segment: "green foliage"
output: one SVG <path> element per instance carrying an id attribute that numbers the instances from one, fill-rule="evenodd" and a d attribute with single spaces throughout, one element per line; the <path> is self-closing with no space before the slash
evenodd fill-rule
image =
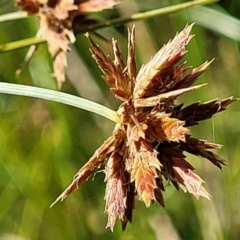
<path id="1" fill-rule="evenodd" d="M 87 112 L 57 103 L 29 98 L 0 94 L 0 101 L 0 227 L 0 240 L 6 234 L 14 234 L 13 240 L 19 237 L 32 240 L 45 239 L 43 240 L 112 239 L 130 240 L 141 239 L 173 239 L 236 240 L 240 238 L 239 222 L 240 210 L 240 168 L 239 112 L 239 103 L 232 104 L 226 112 L 206 122 L 204 126 L 194 128 L 195 134 L 205 139 L 213 140 L 225 146 L 217 152 L 226 159 L 227 163 L 222 172 L 201 159 L 192 158 L 191 160 L 198 168 L 197 173 L 206 180 L 205 187 L 212 196 L 212 201 L 203 199 L 197 200 L 188 194 L 181 192 L 177 193 L 173 186 L 168 186 L 165 194 L 166 210 L 156 203 L 147 210 L 141 201 L 137 203 L 133 218 L 133 224 L 129 224 L 125 232 L 121 232 L 120 223 L 115 228 L 114 233 L 105 228 L 107 217 L 104 213 L 104 174 L 100 171 L 77 191 L 64 201 L 51 208 L 49 206 L 71 181 L 73 176 L 92 154 L 110 134 L 114 124 L 106 119 Z M 218 4 L 196 9 L 208 19 L 202 27 L 192 13 L 196 8 L 166 16 L 157 17 L 136 23 L 137 57 L 140 64 L 147 62 L 164 43 L 189 22 L 196 21 L 193 31 L 196 36 L 188 47 L 187 61 L 195 67 L 206 60 L 215 59 L 207 72 L 200 78 L 198 83 L 208 82 L 208 88 L 201 89 L 181 98 L 186 104 L 198 100 L 239 96 L 240 62 L 238 46 L 238 39 L 233 39 L 229 34 L 228 26 L 234 21 L 240 20 L 232 16 L 234 7 L 239 7 L 238 0 L 223 3 L 224 11 Z M 115 110 L 117 104 L 99 77 L 99 73 L 90 58 L 88 42 L 79 36 L 72 51 L 74 55 L 69 55 L 69 64 L 67 72 L 68 80 L 63 86 L 62 91 L 96 101 Z M 15 73 L 27 52 L 26 48 L 0 54 L 0 81 L 33 85 L 54 89 L 55 85 L 54 79 L 46 75 L 52 70 L 51 59 L 42 45 L 33 58 L 17 79 Z M 35 18 L 0 23 L 0 44 L 32 37 L 37 33 L 37 23 Z M 143 1 L 125 1 L 117 7 L 119 14 L 126 17 L 141 10 L 151 10 Z M 126 27 L 102 29 L 97 32 L 110 39 L 114 36 L 122 47 L 126 46 Z M 222 28 L 226 32 L 218 32 L 220 19 L 206 15 L 206 7 L 224 15 L 228 24 Z M 0 14 L 16 11 L 11 1 L 3 1 L 0 6 Z M 150 0 L 155 8 L 179 3 L 184 1 L 166 1 Z M 109 48 L 108 44 L 99 39 L 99 44 L 104 48 Z M 98 15 L 107 18 L 111 9 Z M 240 31 L 240 27 L 233 31 Z M 42 75 L 42 82 L 38 82 Z M 205 133 L 202 129 L 209 129 Z"/>

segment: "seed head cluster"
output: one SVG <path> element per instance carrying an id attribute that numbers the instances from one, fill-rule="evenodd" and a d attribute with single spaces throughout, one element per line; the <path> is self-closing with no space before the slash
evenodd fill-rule
<path id="1" fill-rule="evenodd" d="M 206 62 L 194 69 L 179 62 L 186 53 L 186 46 L 192 38 L 191 31 L 192 25 L 186 27 L 170 41 L 160 49 L 157 53 L 147 64 L 143 65 L 137 74 L 135 59 L 135 40 L 134 27 L 129 31 L 128 44 L 128 53 L 127 62 L 123 60 L 122 54 L 116 41 L 112 41 L 114 57 L 112 61 L 88 35 L 91 46 L 91 52 L 93 57 L 103 73 L 103 78 L 110 87 L 112 92 L 122 103 L 117 112 L 121 121 L 116 125 L 112 134 L 96 151 L 86 164 L 81 168 L 68 188 L 60 195 L 56 201 L 61 201 L 78 188 L 95 171 L 104 164 L 105 168 L 105 178 L 106 186 L 105 199 L 106 203 L 105 210 L 108 215 L 108 221 L 107 225 L 112 231 L 117 219 L 121 219 L 124 230 L 128 222 L 132 222 L 132 214 L 134 207 L 135 196 L 149 207 L 155 200 L 164 206 L 163 192 L 165 191 L 164 182 L 166 180 L 174 185 L 176 189 L 180 188 L 198 198 L 202 196 L 209 199 L 210 196 L 203 186 L 204 181 L 194 172 L 194 168 L 186 159 L 185 152 L 207 159 L 220 169 L 225 161 L 209 150 L 219 148 L 220 145 L 196 138 L 191 136 L 189 128 L 203 120 L 210 118 L 215 114 L 222 111 L 236 99 L 232 97 L 220 101 L 214 100 L 203 103 L 197 102 L 186 106 L 176 103 L 176 99 L 181 95 L 201 87 L 204 85 L 191 86 L 196 80 L 208 67 L 211 62 Z"/>

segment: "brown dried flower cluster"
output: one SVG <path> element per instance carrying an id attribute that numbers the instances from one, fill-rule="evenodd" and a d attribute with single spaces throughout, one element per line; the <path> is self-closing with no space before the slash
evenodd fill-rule
<path id="1" fill-rule="evenodd" d="M 191 136 L 188 127 L 195 125 L 200 121 L 210 118 L 215 114 L 222 111 L 236 99 L 232 97 L 220 101 L 214 100 L 202 104 L 198 102 L 185 107 L 175 103 L 176 97 L 203 86 L 201 85 L 190 87 L 209 65 L 207 61 L 197 68 L 190 71 L 190 67 L 183 64 L 176 65 L 186 52 L 185 47 L 193 36 L 189 34 L 193 25 L 190 25 L 168 42 L 155 56 L 136 73 L 134 37 L 134 28 L 129 32 L 128 53 L 127 63 L 125 63 L 116 41 L 112 41 L 114 56 L 113 61 L 106 55 L 102 51 L 90 38 L 92 55 L 103 72 L 103 78 L 110 86 L 115 96 L 123 102 L 118 111 L 121 121 L 117 123 L 112 135 L 102 145 L 79 171 L 70 185 L 59 197 L 56 201 L 63 200 L 72 192 L 78 188 L 81 183 L 88 179 L 91 174 L 102 165 L 105 164 L 105 172 L 106 192 L 105 196 L 106 204 L 105 210 L 109 216 L 107 225 L 112 231 L 117 219 L 121 219 L 123 230 L 128 222 L 132 221 L 135 194 L 148 207 L 152 202 L 157 201 L 164 207 L 164 201 L 162 193 L 164 189 L 164 179 L 172 183 L 177 189 L 181 188 L 197 197 L 202 196 L 209 199 L 209 195 L 202 185 L 204 181 L 194 172 L 194 167 L 185 159 L 184 151 L 209 160 L 215 165 L 221 169 L 224 160 L 209 150 L 222 147 L 221 146 L 207 141 L 198 139 Z"/>
<path id="2" fill-rule="evenodd" d="M 70 43 L 75 42 L 75 38 L 72 27 L 74 19 L 77 17 L 82 23 L 87 22 L 85 13 L 90 12 L 94 12 L 101 11 L 105 9 L 110 8 L 118 3 L 114 0 L 16 0 L 17 4 L 24 10 L 28 12 L 30 15 L 35 14 L 39 15 L 40 22 L 39 35 L 47 41 L 49 51 L 54 60 L 53 66 L 54 70 L 54 75 L 58 82 L 58 86 L 60 89 L 62 84 L 65 80 L 65 68 L 67 64 L 66 54 L 69 49 L 70 51 Z"/>

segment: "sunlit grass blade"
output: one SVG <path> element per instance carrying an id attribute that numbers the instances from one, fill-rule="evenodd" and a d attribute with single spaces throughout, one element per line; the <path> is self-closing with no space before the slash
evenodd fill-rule
<path id="1" fill-rule="evenodd" d="M 34 38 L 29 38 L 21 40 L 0 45 L 0 53 L 6 52 L 18 49 L 29 46 L 34 45 L 36 45 L 47 42 L 45 40 L 41 38 L 33 37 Z"/>
<path id="2" fill-rule="evenodd" d="M 213 3 L 219 1 L 217 0 L 198 0 L 194 1 L 191 1 L 184 3 L 174 5 L 158 9 L 152 10 L 146 12 L 133 14 L 132 16 L 125 18 L 114 19 L 109 21 L 105 21 L 102 23 L 98 24 L 90 25 L 87 27 L 80 29 L 77 30 L 78 33 L 83 33 L 88 31 L 92 31 L 103 28 L 109 27 L 126 24 L 127 23 L 137 21 L 162 15 L 170 14 L 175 12 L 189 8 L 194 6 Z M 45 41 L 44 39 L 33 37 L 34 38 L 30 38 L 22 40 L 4 44 L 0 45 L 0 53 L 10 51 L 21 48 L 26 47 L 37 44 L 44 43 Z M 2 22 L 7 19 L 9 21 L 11 16 L 11 14 L 9 18 L 9 16 L 2 16 Z M 19 16 L 17 15 L 15 19 L 19 19 Z M 14 20 L 14 16 L 13 14 L 12 20 Z M 25 17 L 27 16 L 23 16 L 21 17 Z M 1 19 L 0 17 L 0 21 L 1 23 Z"/>
<path id="3" fill-rule="evenodd" d="M 92 112 L 102 116 L 111 120 L 115 122 L 119 122 L 119 118 L 116 112 L 95 102 L 72 95 L 56 91 L 42 88 L 35 87 L 17 84 L 5 83 L 0 82 L 0 93 L 17 95 L 37 98 L 54 101 L 57 102 L 72 106 Z"/>
<path id="4" fill-rule="evenodd" d="M 21 19 L 28 17 L 29 17 L 27 12 L 23 11 L 16 11 L 18 12 L 9 13 L 1 15 L 0 16 L 0 23 L 8 21 L 11 21 Z"/>
<path id="5" fill-rule="evenodd" d="M 240 42 L 240 20 L 231 16 L 227 14 L 214 9 L 206 8 L 207 7 L 198 6 L 198 7 L 190 9 L 187 12 L 187 17 L 189 21 L 193 21 L 200 25 L 204 26 L 204 27 L 212 30 L 223 35 L 236 41 Z"/>

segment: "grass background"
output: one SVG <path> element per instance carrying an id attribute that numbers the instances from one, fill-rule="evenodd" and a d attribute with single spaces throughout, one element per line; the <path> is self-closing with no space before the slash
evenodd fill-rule
<path id="1" fill-rule="evenodd" d="M 216 152 L 228 161 L 222 172 L 203 159 L 189 157 L 197 172 L 206 182 L 205 186 L 212 196 L 212 201 L 202 199 L 198 200 L 182 191 L 178 192 L 170 185 L 164 194 L 166 205 L 166 210 L 156 203 L 147 209 L 142 202 L 136 201 L 133 224 L 129 224 L 125 232 L 121 232 L 121 226 L 117 222 L 114 233 L 105 228 L 107 217 L 104 211 L 104 173 L 100 171 L 63 202 L 50 209 L 49 206 L 70 182 L 77 171 L 110 134 L 114 125 L 108 120 L 81 110 L 51 102 L 23 97 L 19 97 L 0 94 L 0 240 L 38 240 L 113 239 L 129 240 L 146 239 L 236 240 L 240 238 L 240 168 L 239 157 L 240 141 L 239 137 L 240 125 L 240 107 L 238 102 L 229 107 L 227 111 L 191 129 L 193 136 L 217 142 L 225 146 Z M 240 97 L 240 57 L 239 53 L 240 31 L 240 7 L 239 0 L 227 0 L 204 7 L 197 7 L 166 16 L 158 17 L 136 23 L 136 41 L 138 66 L 148 61 L 157 51 L 162 46 L 188 23 L 196 22 L 192 32 L 196 35 L 188 47 L 189 52 L 184 60 L 195 67 L 207 60 L 215 59 L 209 70 L 199 78 L 198 83 L 208 82 L 208 86 L 181 98 L 186 104 L 200 100 L 205 101 L 216 98 L 224 98 L 230 96 Z M 88 43 L 83 35 L 78 35 L 77 40 L 68 56 L 67 82 L 63 86 L 63 91 L 98 102 L 116 110 L 119 104 L 109 92 L 108 86 L 101 80 L 100 73 L 90 56 Z M 49 74 L 52 70 L 51 61 L 45 45 L 41 45 L 27 67 L 18 78 L 14 73 L 20 65 L 27 51 L 27 48 L 0 54 L 0 81 L 26 84 L 55 89 L 56 84 Z M 117 8 L 92 15 L 101 20 L 130 15 L 134 13 L 176 4 L 185 1 L 171 0 L 128 0 L 123 1 Z M 0 24 L 0 44 L 35 36 L 38 26 L 38 21 L 34 17 Z M 98 32 L 109 39 L 116 37 L 126 57 L 127 26 L 99 30 Z M 1 0 L 0 5 L 0 14 L 16 11 L 13 1 Z M 110 53 L 111 45 L 96 39 L 104 50 Z"/>

